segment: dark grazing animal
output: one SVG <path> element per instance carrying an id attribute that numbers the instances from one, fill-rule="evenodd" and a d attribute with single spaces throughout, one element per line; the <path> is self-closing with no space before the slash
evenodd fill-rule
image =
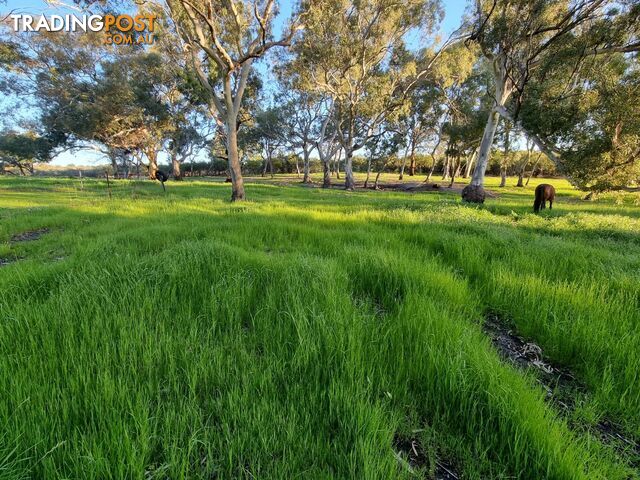
<path id="1" fill-rule="evenodd" d="M 168 176 L 163 172 L 161 170 L 157 170 L 155 174 L 155 178 L 162 184 L 163 190 L 164 191 L 166 191 L 164 183 L 168 180 Z"/>
<path id="2" fill-rule="evenodd" d="M 546 201 L 549 201 L 549 208 L 552 209 L 553 203 L 555 199 L 556 192 L 555 188 L 551 185 L 547 184 L 541 184 L 536 187 L 535 194 L 534 210 L 537 214 L 541 209 L 546 209 Z"/>

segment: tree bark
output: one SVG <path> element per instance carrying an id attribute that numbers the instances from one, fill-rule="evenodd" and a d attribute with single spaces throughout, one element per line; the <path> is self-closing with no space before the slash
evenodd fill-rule
<path id="1" fill-rule="evenodd" d="M 525 186 L 528 186 L 534 174 L 535 170 L 537 167 L 542 157 L 542 153 L 540 153 L 534 165 L 533 166 L 529 176 L 526 182 Z"/>
<path id="2" fill-rule="evenodd" d="M 448 179 L 449 178 L 450 162 L 450 158 L 447 154 L 445 157 L 445 161 L 443 165 L 443 173 L 442 180 L 444 181 Z"/>
<path id="3" fill-rule="evenodd" d="M 365 189 L 368 188 L 369 181 L 371 172 L 371 157 L 369 156 L 367 164 L 367 175 L 364 183 L 364 187 Z M 401 173 L 400 180 L 402 179 L 402 175 Z"/>
<path id="4" fill-rule="evenodd" d="M 500 115 L 499 110 L 505 105 L 513 90 L 511 85 L 507 85 L 508 77 L 505 68 L 504 59 L 501 55 L 493 59 L 492 66 L 495 85 L 494 100 L 495 104 L 487 120 L 487 121 L 478 153 L 478 157 L 477 161 L 470 184 L 463 189 L 462 196 L 464 201 L 476 203 L 483 203 L 486 196 L 484 189 L 484 179 L 489 160 Z"/>
<path id="5" fill-rule="evenodd" d="M 331 188 L 331 175 L 330 160 L 328 159 L 324 161 L 323 162 L 323 188 Z"/>
<path id="6" fill-rule="evenodd" d="M 245 200 L 245 192 L 242 174 L 237 141 L 237 121 L 236 116 L 228 113 L 226 123 L 226 143 L 230 177 L 232 185 L 232 193 L 231 200 L 232 202 Z"/>
<path id="7" fill-rule="evenodd" d="M 149 149 L 146 153 L 148 160 L 149 164 L 148 169 L 149 179 L 154 180 L 156 179 L 156 175 L 158 170 L 157 161 L 157 152 L 153 149 Z"/>
<path id="8" fill-rule="evenodd" d="M 346 149 L 345 154 L 345 189 L 350 191 L 354 190 L 355 186 L 355 182 L 352 168 L 353 152 L 351 149 Z"/>
<path id="9" fill-rule="evenodd" d="M 409 176 L 415 176 L 416 170 L 415 146 L 415 142 L 412 142 L 410 157 Z"/>
<path id="10" fill-rule="evenodd" d="M 451 180 L 449 185 L 449 189 L 453 187 L 455 182 L 455 179 L 459 173 L 459 171 L 460 167 L 458 158 L 453 158 L 451 162 L 450 168 L 451 170 Z"/>
<path id="11" fill-rule="evenodd" d="M 484 131 L 478 155 L 478 159 L 476 164 L 470 184 L 463 190 L 462 194 L 463 200 L 473 203 L 484 203 L 486 195 L 484 188 L 484 179 L 499 119 L 499 113 L 494 109 L 490 114 Z"/>
<path id="12" fill-rule="evenodd" d="M 172 173 L 175 181 L 182 181 L 183 179 L 180 162 L 177 155 L 176 151 L 172 152 Z"/>
<path id="13" fill-rule="evenodd" d="M 374 189 L 377 190 L 379 189 L 379 179 L 381 175 L 382 171 L 383 170 L 381 170 L 377 172 L 374 184 Z"/>
<path id="14" fill-rule="evenodd" d="M 482 187 L 484 186 L 484 178 L 490 156 L 493 143 L 499 120 L 499 113 L 494 109 L 490 114 L 484 131 L 478 156 L 478 160 L 472 176 L 471 185 Z"/>
<path id="15" fill-rule="evenodd" d="M 309 150 L 305 147 L 303 150 L 303 170 L 304 170 L 302 183 L 308 184 L 309 183 L 313 183 L 311 182 L 310 171 L 310 154 Z"/>
<path id="16" fill-rule="evenodd" d="M 401 166 L 401 172 L 400 170 L 399 180 L 403 180 L 408 156 L 410 159 L 409 176 L 413 176 L 415 172 L 415 154 L 414 156 L 415 147 L 413 144 L 413 140 L 411 140 L 412 143 L 410 147 L 408 146 L 405 150 Z"/>
<path id="17" fill-rule="evenodd" d="M 435 155 L 438 148 L 442 140 L 442 133 L 443 129 L 441 124 L 438 136 L 438 141 L 431 151 L 430 154 L 432 161 L 431 167 L 428 175 L 426 179 L 425 178 L 425 183 L 430 182 L 434 173 L 437 164 L 437 160 Z"/>
<path id="18" fill-rule="evenodd" d="M 436 165 L 436 161 L 434 157 L 432 160 L 432 164 L 430 170 L 426 179 L 425 182 L 430 182 L 432 179 L 435 169 Z"/>
<path id="19" fill-rule="evenodd" d="M 511 128 L 505 121 L 504 128 L 505 126 L 504 154 L 501 162 L 500 169 L 501 179 L 500 188 L 506 187 L 507 177 L 507 170 L 510 158 L 510 140 Z"/>
<path id="20" fill-rule="evenodd" d="M 464 179 L 468 179 L 471 174 L 471 171 L 475 161 L 477 154 L 477 150 L 474 150 L 467 163 L 464 176 L 463 177 Z"/>
<path id="21" fill-rule="evenodd" d="M 113 172 L 114 177 L 118 179 L 118 172 L 117 155 L 112 151 L 109 152 L 109 157 L 111 161 Z"/>
<path id="22" fill-rule="evenodd" d="M 518 179 L 516 187 L 520 187 L 523 188 L 524 186 L 524 177 L 526 170 L 526 168 L 530 162 L 531 157 L 532 153 L 532 150 L 528 148 L 527 151 L 527 155 L 525 160 L 521 166 L 518 173 Z"/>

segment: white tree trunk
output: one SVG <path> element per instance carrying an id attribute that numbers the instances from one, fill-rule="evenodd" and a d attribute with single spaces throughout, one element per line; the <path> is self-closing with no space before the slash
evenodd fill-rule
<path id="1" fill-rule="evenodd" d="M 365 189 L 368 188 L 370 176 L 371 174 L 371 166 L 372 162 L 371 160 L 371 156 L 369 156 L 367 164 L 367 173 L 366 178 L 364 183 L 364 187 Z"/>
<path id="2" fill-rule="evenodd" d="M 478 157 L 470 185 L 465 188 L 462 193 L 463 199 L 470 202 L 479 203 L 484 202 L 485 195 L 484 188 L 484 180 L 486 171 L 490 157 L 500 116 L 499 109 L 503 108 L 513 91 L 513 86 L 509 83 L 509 78 L 504 65 L 504 60 L 501 55 L 493 59 L 492 66 L 495 92 L 494 93 L 494 106 L 489 116 L 487 121 L 478 153 Z"/>
<path id="3" fill-rule="evenodd" d="M 303 167 L 304 173 L 302 182 L 305 183 L 311 183 L 310 172 L 310 153 L 306 145 L 303 151 L 304 158 L 303 161 L 304 162 Z"/>
<path id="4" fill-rule="evenodd" d="M 490 113 L 484 132 L 479 151 L 478 158 L 471 181 L 471 185 L 480 187 L 484 187 L 484 180 L 486 171 L 490 157 L 493 143 L 499 120 L 499 114 L 495 109 Z"/>
<path id="5" fill-rule="evenodd" d="M 226 121 L 226 142 L 229 170 L 232 186 L 232 201 L 241 201 L 245 199 L 245 193 L 238 148 L 237 139 L 237 121 L 235 115 L 229 114 L 228 113 Z"/>
<path id="6" fill-rule="evenodd" d="M 404 177 L 404 174 L 407 161 L 407 151 L 405 151 L 405 154 L 402 161 L 401 166 L 399 177 L 399 180 L 402 181 Z"/>
<path id="7" fill-rule="evenodd" d="M 180 161 L 178 158 L 177 152 L 173 151 L 171 152 L 172 168 L 172 173 L 175 181 L 180 181 L 183 179 L 182 177 Z"/>
<path id="8" fill-rule="evenodd" d="M 471 175 L 471 171 L 473 167 L 475 160 L 477 156 L 477 150 L 474 150 L 467 163 L 465 173 L 463 178 L 467 179 Z"/>
<path id="9" fill-rule="evenodd" d="M 352 166 L 353 152 L 351 149 L 345 149 L 345 165 L 344 169 L 345 175 L 345 190 L 354 190 L 355 186 L 355 183 Z"/>
<path id="10" fill-rule="evenodd" d="M 323 160 L 323 188 L 331 188 L 331 174 L 330 159 L 325 159 L 327 160 Z"/>

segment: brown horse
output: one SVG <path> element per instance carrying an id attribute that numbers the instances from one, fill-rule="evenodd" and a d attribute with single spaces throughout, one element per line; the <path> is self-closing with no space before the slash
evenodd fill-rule
<path id="1" fill-rule="evenodd" d="M 541 184 L 536 187 L 535 194 L 534 210 L 537 214 L 541 209 L 546 209 L 546 201 L 549 200 L 549 208 L 552 209 L 553 203 L 555 199 L 556 192 L 555 188 L 551 185 L 547 184 Z"/>

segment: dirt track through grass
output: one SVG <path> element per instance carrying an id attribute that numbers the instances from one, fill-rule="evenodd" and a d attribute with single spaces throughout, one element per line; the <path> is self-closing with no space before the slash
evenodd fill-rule
<path id="1" fill-rule="evenodd" d="M 504 363 L 482 330 L 482 320 L 489 309 L 511 319 L 518 331 L 541 346 L 552 361 L 571 369 L 592 393 L 574 410 L 572 419 L 594 426 L 603 418 L 615 420 L 629 436 L 640 434 L 639 332 L 640 211 L 631 197 L 586 204 L 561 183 L 558 207 L 542 216 L 530 214 L 530 191 L 508 190 L 484 209 L 460 205 L 455 196 L 435 193 L 346 192 L 263 185 L 249 187 L 250 203 L 229 205 L 225 185 L 200 182 L 167 185 L 166 196 L 156 184 L 116 182 L 110 202 L 104 184 L 86 180 L 83 192 L 70 180 L 0 180 L 2 258 L 23 258 L 0 269 L 0 388 L 6 400 L 0 404 L 0 478 L 212 478 L 405 478 L 434 474 L 438 463 L 454 466 L 462 478 L 626 478 L 637 474 L 626 459 L 586 430 L 576 430 L 544 400 L 545 392 L 532 376 Z M 410 455 L 393 448 L 396 438 L 412 439 L 428 461 L 412 466 Z M 12 235 L 46 228 L 52 231 L 33 242 L 10 243 Z"/>

